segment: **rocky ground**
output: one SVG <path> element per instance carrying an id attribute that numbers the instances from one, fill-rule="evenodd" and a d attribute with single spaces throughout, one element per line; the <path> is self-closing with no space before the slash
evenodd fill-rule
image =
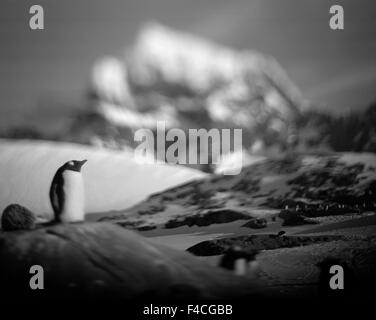
<path id="1" fill-rule="evenodd" d="M 52 299 L 60 297 L 73 299 L 108 298 L 137 299 L 208 299 L 231 298 L 252 296 L 261 289 L 255 281 L 244 282 L 243 279 L 221 269 L 213 267 L 195 258 L 189 254 L 156 244 L 132 232 L 111 224 L 101 223 L 82 223 L 78 224 L 47 226 L 32 231 L 0 232 L 0 281 L 9 298 L 35 298 Z M 31 291 L 28 285 L 31 276 L 28 271 L 31 265 L 43 265 L 44 272 L 45 290 Z"/>
<path id="2" fill-rule="evenodd" d="M 190 252 L 208 263 L 218 267 L 223 255 L 235 246 L 247 252 L 259 251 L 256 259 L 260 268 L 259 278 L 265 286 L 267 294 L 273 296 L 302 296 L 318 297 L 328 293 L 320 284 L 320 275 L 326 262 L 336 261 L 350 270 L 352 287 L 350 295 L 373 296 L 369 283 L 373 283 L 376 257 L 376 222 L 374 192 L 375 181 L 374 156 L 370 154 L 334 154 L 324 155 L 297 156 L 293 159 L 260 160 L 243 169 L 239 176 L 213 176 L 177 187 L 155 195 L 125 212 L 118 212 L 111 217 L 100 218 L 138 231 L 155 242 Z"/>
<path id="3" fill-rule="evenodd" d="M 265 228 L 269 224 L 257 219 L 267 219 L 271 223 L 282 219 L 282 226 L 291 226 L 320 223 L 349 215 L 352 217 L 368 211 L 373 212 L 376 207 L 376 172 L 375 168 L 376 158 L 373 154 L 342 153 L 344 154 L 314 155 L 295 155 L 288 157 L 270 159 L 266 158 L 260 159 L 244 167 L 239 175 L 213 175 L 175 187 L 153 195 L 146 200 L 126 210 L 110 214 L 96 215 L 102 220 L 115 222 L 126 227 L 143 231 L 154 229 L 170 229 L 185 226 L 208 226 L 214 224 L 229 223 L 240 220 L 244 221 L 257 220 L 247 225 L 252 229 Z"/>

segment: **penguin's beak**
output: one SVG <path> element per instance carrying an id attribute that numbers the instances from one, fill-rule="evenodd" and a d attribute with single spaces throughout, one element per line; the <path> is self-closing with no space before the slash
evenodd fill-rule
<path id="1" fill-rule="evenodd" d="M 85 160 L 79 161 L 79 169 L 81 169 L 83 165 L 87 162 L 86 158 Z"/>

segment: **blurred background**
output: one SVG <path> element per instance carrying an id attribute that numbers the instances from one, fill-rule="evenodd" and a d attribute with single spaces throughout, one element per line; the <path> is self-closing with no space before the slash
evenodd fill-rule
<path id="1" fill-rule="evenodd" d="M 376 182 L 376 5 L 374 0 L 126 0 L 35 0 L 0 0 L 0 169 L 0 212 L 13 202 L 24 206 L 46 221 L 54 216 L 48 194 L 52 178 L 61 165 L 72 159 L 89 159 L 83 170 L 85 186 L 85 211 L 93 221 L 102 217 L 127 228 L 138 229 L 173 245 L 180 243 L 185 248 L 205 239 L 200 235 L 248 234 L 250 228 L 272 233 L 275 240 L 281 226 L 306 227 L 307 234 L 311 224 L 322 224 L 322 231 L 348 229 L 343 234 L 375 234 Z M 140 143 L 133 138 L 137 130 L 148 128 L 157 136 L 157 125 L 161 120 L 167 129 L 178 128 L 186 133 L 190 129 L 242 129 L 242 152 L 234 152 L 215 158 L 215 153 L 200 147 L 202 140 L 166 142 L 166 151 L 172 142 L 184 151 L 173 155 L 185 166 L 165 165 L 166 155 L 162 152 L 154 153 L 162 163 L 145 164 L 134 158 L 134 150 Z M 36 3 L 44 8 L 44 30 L 31 30 L 29 8 Z M 330 7 L 336 4 L 344 7 L 344 30 L 330 30 Z M 186 155 L 208 155 L 210 164 L 186 164 Z M 232 169 L 242 168 L 241 172 L 233 176 L 221 176 Z M 222 143 L 220 137 L 210 139 L 211 146 Z M 331 246 L 324 246 L 322 256 L 333 252 Z M 339 256 L 356 244 L 348 242 Z M 285 274 L 292 275 L 289 263 Z M 248 225 L 243 220 L 257 218 Z"/>
<path id="2" fill-rule="evenodd" d="M 371 0 L 314 1 L 310 0 L 235 0 L 230 2 L 219 0 L 180 1 L 172 0 L 121 0 L 37 1 L 44 8 L 45 30 L 32 31 L 29 27 L 29 8 L 35 2 L 2 0 L 0 6 L 0 104 L 0 133 L 5 138 L 40 138 L 52 140 L 65 140 L 117 148 L 132 144 L 131 133 L 138 127 L 152 126 L 154 120 L 165 120 L 173 127 L 244 127 L 247 147 L 254 152 L 277 146 L 279 151 L 298 146 L 306 148 L 323 147 L 338 151 L 375 151 L 374 110 L 376 75 L 376 4 Z M 334 4 L 343 5 L 345 13 L 345 30 L 334 31 L 329 28 L 329 7 Z"/>

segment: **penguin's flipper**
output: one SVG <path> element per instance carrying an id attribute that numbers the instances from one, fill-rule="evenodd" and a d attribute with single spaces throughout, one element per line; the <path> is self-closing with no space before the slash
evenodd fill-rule
<path id="1" fill-rule="evenodd" d="M 63 181 L 62 175 L 58 172 L 57 173 L 53 179 L 52 184 L 51 182 L 50 192 L 49 194 L 52 207 L 55 214 L 60 213 L 62 208 L 62 201 L 63 193 L 61 192 Z"/>

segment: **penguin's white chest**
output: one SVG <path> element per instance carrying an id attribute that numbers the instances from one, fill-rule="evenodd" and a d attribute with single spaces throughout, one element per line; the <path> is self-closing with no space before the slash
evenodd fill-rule
<path id="1" fill-rule="evenodd" d="M 244 259 L 240 258 L 242 259 L 237 259 L 235 262 L 234 269 L 234 273 L 237 275 L 243 276 L 247 275 L 251 277 L 257 277 L 260 271 L 258 261 L 255 260 L 248 262 Z"/>
<path id="2" fill-rule="evenodd" d="M 66 170 L 63 174 L 64 183 L 63 187 L 64 195 L 64 200 L 63 209 L 60 217 L 62 222 L 74 222 L 83 221 L 85 216 L 84 209 L 85 204 L 84 193 L 84 187 L 83 180 L 81 172 Z"/>

